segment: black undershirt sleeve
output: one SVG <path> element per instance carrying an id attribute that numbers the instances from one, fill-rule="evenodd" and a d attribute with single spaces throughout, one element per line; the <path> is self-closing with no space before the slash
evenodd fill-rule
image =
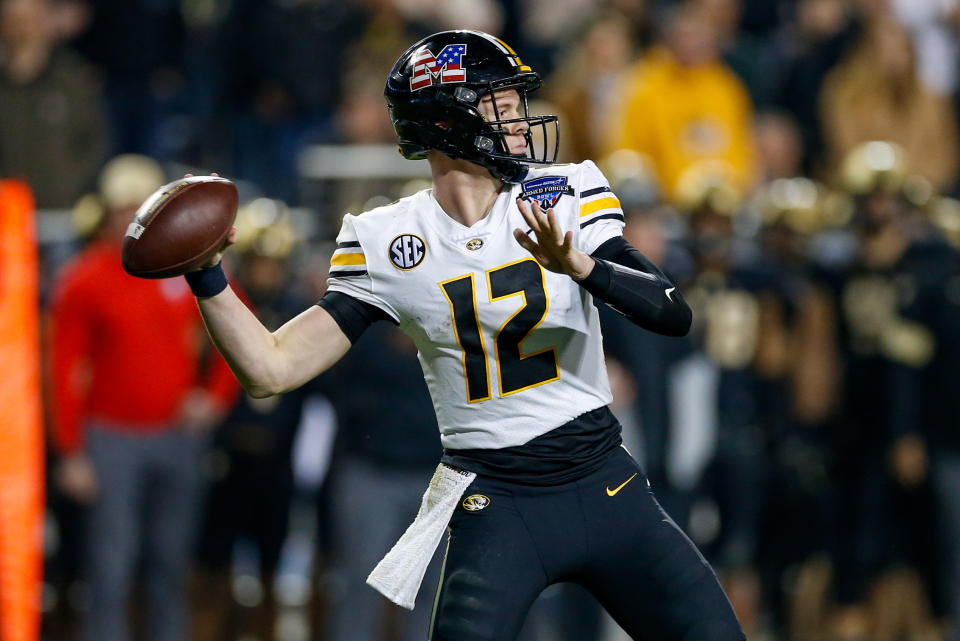
<path id="1" fill-rule="evenodd" d="M 664 274 L 650 261 L 620 236 L 607 240 L 591 254 L 597 265 L 580 285 L 594 296 L 639 326 L 651 331 L 668 336 L 682 336 L 688 333 L 692 318 L 691 310 L 680 293 Z"/>
<path id="2" fill-rule="evenodd" d="M 388 314 L 379 308 L 342 292 L 332 291 L 327 291 L 317 304 L 329 313 L 353 345 L 368 327 L 376 321 L 385 320 L 397 324 Z"/>

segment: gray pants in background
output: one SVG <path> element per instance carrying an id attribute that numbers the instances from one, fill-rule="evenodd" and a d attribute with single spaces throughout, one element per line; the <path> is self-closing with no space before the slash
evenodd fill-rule
<path id="1" fill-rule="evenodd" d="M 87 449 L 98 478 L 99 496 L 89 510 L 85 546 L 85 576 L 91 591 L 91 603 L 83 624 L 83 641 L 127 641 L 131 639 L 126 609 L 138 571 L 142 567 L 142 575 L 145 634 L 139 636 L 147 641 L 183 641 L 188 638 L 188 615 L 186 583 L 199 513 L 204 437 L 174 428 L 155 435 L 134 435 L 99 425 L 86 430 Z"/>
<path id="2" fill-rule="evenodd" d="M 329 641 L 381 641 L 389 615 L 393 615 L 392 622 L 400 629 L 395 638 L 405 641 L 423 641 L 427 635 L 446 542 L 445 536 L 426 572 L 413 612 L 392 606 L 386 598 L 365 583 L 367 576 L 413 521 L 433 473 L 432 469 L 414 472 L 381 468 L 355 459 L 345 458 L 338 466 L 333 493 L 333 567 Z"/>

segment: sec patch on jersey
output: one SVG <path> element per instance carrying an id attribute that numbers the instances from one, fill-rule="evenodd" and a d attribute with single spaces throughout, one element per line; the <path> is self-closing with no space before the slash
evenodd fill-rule
<path id="1" fill-rule="evenodd" d="M 416 235 L 412 234 L 402 234 L 397 236 L 390 242 L 389 249 L 389 254 L 391 262 L 396 268 L 405 271 L 413 269 L 421 264 L 426 254 L 427 249 L 426 244 L 423 239 Z"/>

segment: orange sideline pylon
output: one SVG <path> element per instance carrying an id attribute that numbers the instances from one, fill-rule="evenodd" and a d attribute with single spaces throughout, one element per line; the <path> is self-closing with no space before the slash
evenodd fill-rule
<path id="1" fill-rule="evenodd" d="M 34 202 L 29 187 L 18 181 L 0 181 L 0 641 L 38 641 L 40 625 L 40 590 L 42 571 L 43 467 L 43 432 L 41 410 L 40 355 L 38 299 L 38 272 L 34 217 Z"/>

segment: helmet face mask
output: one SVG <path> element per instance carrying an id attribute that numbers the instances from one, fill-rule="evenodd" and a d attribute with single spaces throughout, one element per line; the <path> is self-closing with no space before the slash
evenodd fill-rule
<path id="1" fill-rule="evenodd" d="M 496 95 L 514 88 L 519 95 L 518 118 L 486 120 L 486 126 L 492 139 L 488 142 L 479 139 L 475 144 L 484 148 L 492 158 L 517 161 L 529 165 L 542 165 L 553 164 L 557 156 L 559 145 L 559 125 L 557 116 L 553 115 L 530 116 L 526 88 L 521 85 L 493 90 L 488 93 L 493 114 L 501 114 Z M 524 152 L 511 153 L 508 138 L 512 135 L 522 135 L 525 142 Z M 517 125 L 521 125 L 519 134 L 513 132 L 517 130 Z"/>
<path id="2" fill-rule="evenodd" d="M 540 87 L 540 78 L 503 42 L 480 31 L 449 31 L 435 34 L 415 44 L 402 55 L 391 71 L 384 91 L 393 124 L 400 140 L 400 151 L 408 159 L 423 159 L 431 149 L 456 159 L 460 158 L 487 168 L 496 178 L 509 182 L 520 182 L 531 166 L 555 163 L 559 144 L 559 120 L 556 115 L 529 116 L 528 93 Z M 517 95 L 516 114 L 503 119 L 498 103 L 508 90 L 515 90 Z M 521 134 L 525 143 L 523 152 L 510 153 L 510 141 Z"/>

